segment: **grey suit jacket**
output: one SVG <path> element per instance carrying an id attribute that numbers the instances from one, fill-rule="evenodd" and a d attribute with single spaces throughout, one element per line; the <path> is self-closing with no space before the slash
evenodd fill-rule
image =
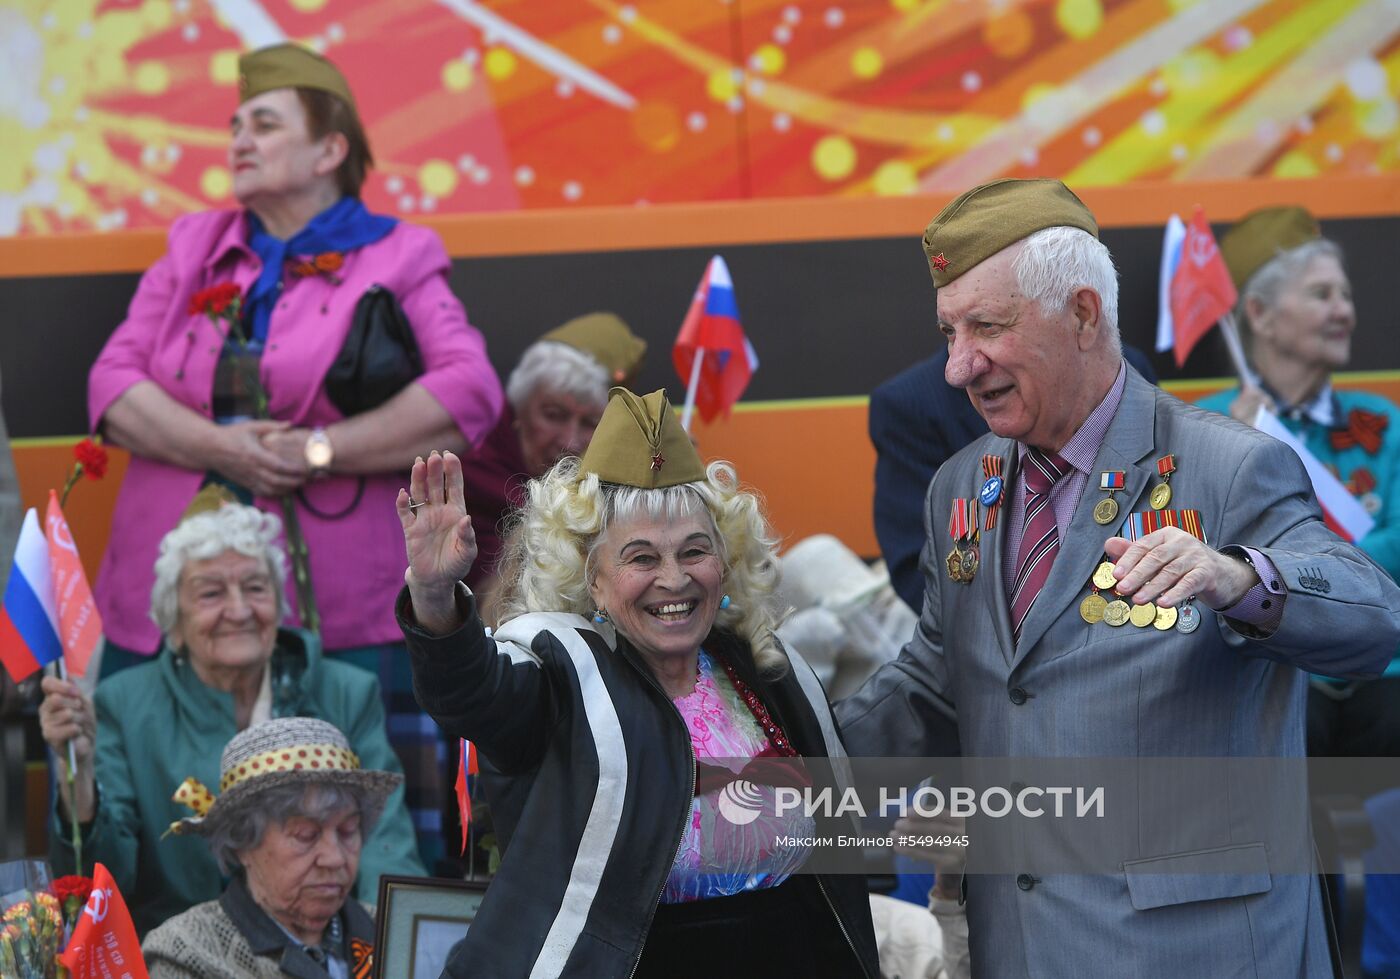
<path id="1" fill-rule="evenodd" d="M 1176 453 L 1172 506 L 1198 508 L 1210 545 L 1245 544 L 1269 556 L 1288 591 L 1281 624 L 1270 637 L 1254 640 L 1197 601 L 1204 620 L 1194 634 L 1086 624 L 1077 613 L 1089 580 L 1119 522 L 1100 527 L 1091 516 L 1100 492 L 1094 476 L 1077 507 L 1046 584 L 1027 618 L 1020 643 L 1013 646 L 1002 570 L 1005 518 L 981 539 L 982 567 L 971 584 L 953 583 L 943 569 L 952 544 L 945 526 L 952 498 L 977 496 L 984 453 L 1002 456 L 1006 473 L 1015 473 L 1017 444 L 988 434 L 942 465 L 930 486 L 925 509 L 925 605 L 915 634 L 898 659 L 879 670 L 855 696 L 837 705 L 837 715 L 851 756 L 1102 757 L 1303 757 L 1306 670 L 1346 677 L 1379 674 L 1400 642 L 1400 590 L 1377 565 L 1324 527 L 1304 470 L 1288 447 L 1223 417 L 1184 404 L 1129 371 L 1123 398 L 1094 468 L 1126 471 L 1120 514 L 1146 509 L 1157 457 Z M 976 976 L 1269 977 L 1331 975 L 1318 891 L 1312 876 L 1270 874 L 1265 848 L 1222 827 L 1222 857 L 1240 872 L 1184 877 L 1174 872 L 1199 867 L 1200 854 L 1144 852 L 1154 874 L 1138 873 L 1132 863 L 1115 876 L 1048 876 L 1023 891 L 1012 878 L 972 877 L 968 889 L 972 958 Z"/>

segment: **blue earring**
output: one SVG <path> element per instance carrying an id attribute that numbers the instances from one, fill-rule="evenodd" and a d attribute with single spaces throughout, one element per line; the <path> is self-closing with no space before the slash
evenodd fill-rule
<path id="1" fill-rule="evenodd" d="M 595 623 L 601 624 L 608 621 L 607 613 L 602 609 L 596 609 L 592 617 L 592 618 Z"/>
<path id="2" fill-rule="evenodd" d="M 722 597 L 719 603 L 719 608 L 722 610 L 727 610 L 731 604 L 731 599 L 729 595 L 725 593 Z"/>

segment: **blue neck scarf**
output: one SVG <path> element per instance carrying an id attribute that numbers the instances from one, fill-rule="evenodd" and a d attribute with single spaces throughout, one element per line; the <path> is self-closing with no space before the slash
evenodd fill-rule
<path id="1" fill-rule="evenodd" d="M 267 337 L 271 315 L 282 286 L 288 259 L 301 256 L 313 256 L 327 252 L 349 252 L 382 239 L 392 231 L 398 222 L 396 218 L 371 214 L 357 197 L 342 197 L 339 201 L 315 216 L 302 230 L 285 241 L 270 234 L 256 215 L 248 211 L 248 244 L 263 262 L 260 274 L 244 298 L 244 328 L 250 328 L 250 348 L 260 350 Z"/>

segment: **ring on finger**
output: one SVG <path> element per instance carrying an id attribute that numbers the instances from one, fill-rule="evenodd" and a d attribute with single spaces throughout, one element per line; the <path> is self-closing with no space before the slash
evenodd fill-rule
<path id="1" fill-rule="evenodd" d="M 415 501 L 409 496 L 408 507 L 411 511 L 413 511 L 426 505 L 428 501 Z"/>

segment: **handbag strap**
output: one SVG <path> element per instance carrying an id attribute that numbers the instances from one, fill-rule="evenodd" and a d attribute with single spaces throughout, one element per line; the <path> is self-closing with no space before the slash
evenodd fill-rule
<path id="1" fill-rule="evenodd" d="M 366 478 L 358 475 L 356 492 L 351 501 L 340 510 L 328 512 L 320 510 L 310 503 L 302 488 L 296 490 L 297 497 L 305 508 L 313 515 L 321 519 L 331 521 L 343 519 L 355 510 L 362 499 L 366 485 Z"/>

